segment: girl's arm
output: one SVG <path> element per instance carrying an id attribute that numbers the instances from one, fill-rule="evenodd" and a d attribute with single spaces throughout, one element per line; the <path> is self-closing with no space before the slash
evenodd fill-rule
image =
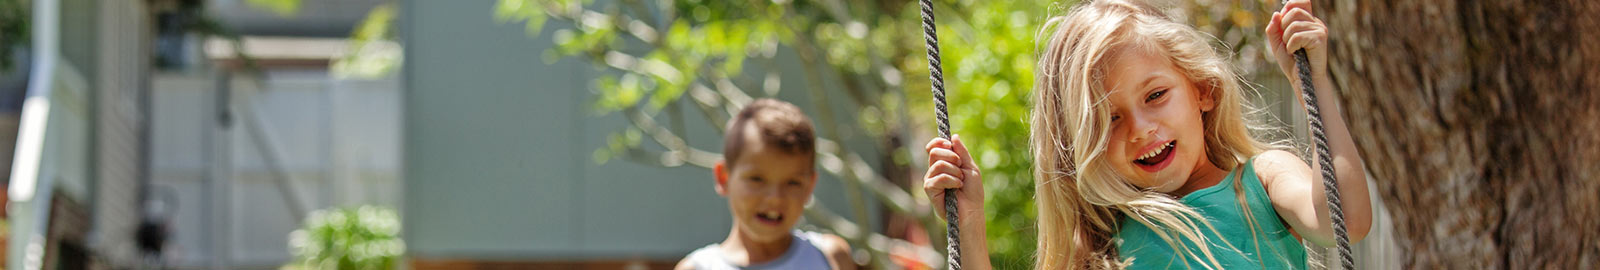
<path id="1" fill-rule="evenodd" d="M 1348 235 L 1352 244 L 1364 238 L 1370 228 L 1371 206 L 1362 159 L 1348 130 L 1327 67 L 1327 37 L 1326 26 L 1311 14 L 1312 7 L 1309 0 L 1295 0 L 1287 2 L 1281 12 L 1275 12 L 1266 29 L 1269 44 L 1282 68 L 1289 75 L 1292 82 L 1297 82 L 1299 78 L 1294 66 L 1292 52 L 1304 48 L 1312 66 L 1313 83 L 1337 177 Z M 1318 162 L 1308 165 L 1288 152 L 1272 151 L 1257 159 L 1256 167 L 1276 209 L 1298 235 L 1320 245 L 1329 246 L 1334 244 L 1329 209 Z M 1293 83 L 1298 94 L 1300 84 Z"/>
<path id="2" fill-rule="evenodd" d="M 959 219 L 957 223 L 960 232 L 961 266 L 965 269 L 985 270 L 992 269 L 987 243 L 983 196 L 983 186 L 980 172 L 974 160 L 963 143 L 959 135 L 954 135 L 952 139 L 934 138 L 925 146 L 929 156 L 929 166 L 923 182 L 925 192 L 931 201 L 933 207 L 942 220 L 945 214 L 944 199 L 946 189 L 956 189 L 958 214 Z"/>

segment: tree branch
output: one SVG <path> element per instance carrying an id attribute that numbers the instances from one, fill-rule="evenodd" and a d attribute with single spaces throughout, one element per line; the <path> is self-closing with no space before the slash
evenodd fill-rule
<path id="1" fill-rule="evenodd" d="M 889 237 L 863 229 L 859 226 L 821 207 L 806 207 L 805 215 L 809 222 L 823 227 L 844 238 L 853 247 L 873 247 L 866 249 L 878 258 L 887 258 L 892 257 L 890 253 L 897 250 L 911 252 L 911 258 L 925 265 L 935 269 L 944 268 L 945 258 L 943 254 L 933 248 Z"/>
<path id="2" fill-rule="evenodd" d="M 707 168 L 713 168 L 716 162 L 721 159 L 721 155 L 707 151 L 697 149 L 690 146 L 679 136 L 675 134 L 670 130 L 657 124 L 650 116 L 645 114 L 635 106 L 626 110 L 624 114 L 636 128 L 648 135 L 659 144 L 669 149 L 668 153 L 676 154 L 678 158 L 690 164 Z"/>

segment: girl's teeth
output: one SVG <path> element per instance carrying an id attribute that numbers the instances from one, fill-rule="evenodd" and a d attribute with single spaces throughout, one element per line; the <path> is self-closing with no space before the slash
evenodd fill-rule
<path id="1" fill-rule="evenodd" d="M 1165 144 L 1154 150 L 1139 157 L 1140 160 L 1147 159 L 1152 157 L 1163 152 L 1168 148 L 1172 146 L 1173 142 L 1169 142 L 1168 144 Z"/>

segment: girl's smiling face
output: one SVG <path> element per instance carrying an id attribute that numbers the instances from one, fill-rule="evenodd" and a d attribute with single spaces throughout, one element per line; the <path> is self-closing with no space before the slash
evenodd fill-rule
<path id="1" fill-rule="evenodd" d="M 1185 186 L 1197 170 L 1213 167 L 1206 157 L 1206 130 L 1202 114 L 1215 108 L 1215 98 L 1211 97 L 1209 89 L 1203 89 L 1193 82 L 1165 56 L 1137 46 L 1124 46 L 1109 56 L 1101 86 L 1109 92 L 1104 101 L 1111 115 L 1110 130 L 1106 157 L 1119 174 L 1125 176 L 1136 186 L 1170 194 Z"/>

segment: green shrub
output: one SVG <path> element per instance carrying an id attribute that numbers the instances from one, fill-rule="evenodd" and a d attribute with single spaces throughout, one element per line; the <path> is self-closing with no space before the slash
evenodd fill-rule
<path id="1" fill-rule="evenodd" d="M 296 259 L 284 269 L 384 270 L 397 268 L 398 259 L 404 253 L 405 245 L 400 236 L 400 221 L 394 210 L 385 207 L 371 206 L 361 206 L 346 208 L 319 210 L 312 213 L 307 218 L 303 228 L 290 233 L 289 238 L 290 251 Z"/>

